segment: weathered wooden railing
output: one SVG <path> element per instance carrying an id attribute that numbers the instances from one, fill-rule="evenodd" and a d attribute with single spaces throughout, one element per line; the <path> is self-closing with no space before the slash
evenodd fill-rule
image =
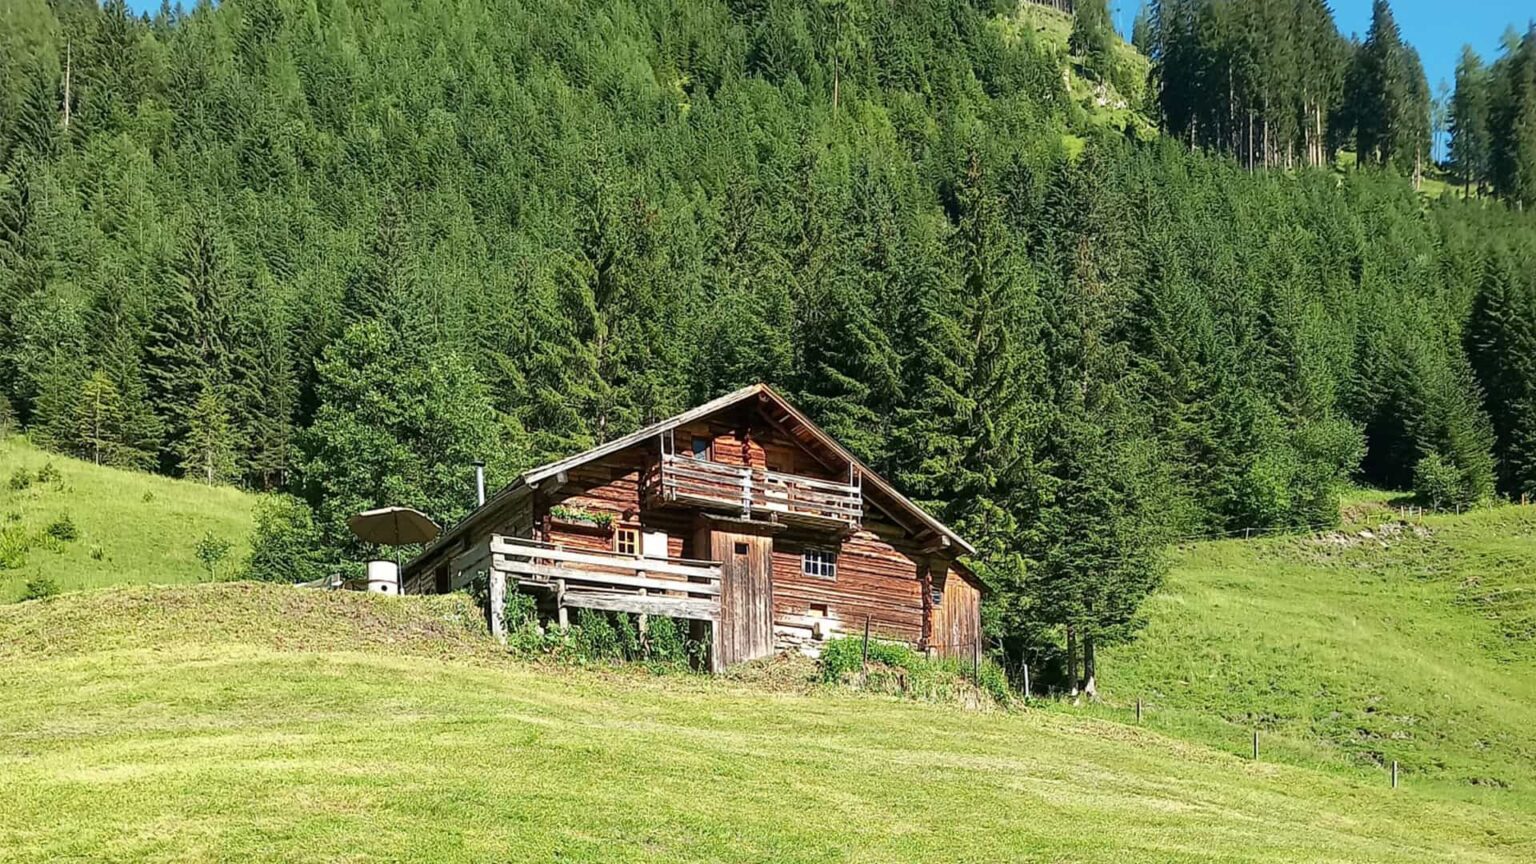
<path id="1" fill-rule="evenodd" d="M 862 519 L 862 489 L 858 486 L 726 464 L 681 454 L 663 453 L 654 492 L 662 501 L 738 510 L 743 517 L 765 512 L 786 520 L 857 527 Z"/>
<path id="2" fill-rule="evenodd" d="M 491 626 L 498 639 L 505 636 L 504 616 L 506 589 L 551 592 L 560 625 L 566 624 L 567 608 L 583 608 L 717 622 L 720 614 L 721 568 L 718 562 L 668 558 L 650 558 L 600 551 L 562 548 L 540 541 L 494 535 L 484 549 L 490 580 Z"/>

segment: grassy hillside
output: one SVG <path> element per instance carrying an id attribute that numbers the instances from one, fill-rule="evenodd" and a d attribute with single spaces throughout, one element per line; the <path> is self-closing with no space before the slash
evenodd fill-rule
<path id="1" fill-rule="evenodd" d="M 1080 59 L 1069 55 L 1068 43 L 1073 27 L 1073 17 L 1067 13 L 1031 2 L 1021 2 L 1012 16 L 999 21 L 1005 31 L 1016 33 L 1027 32 L 1040 44 L 1055 50 L 1067 57 L 1066 82 L 1073 101 L 1081 110 L 1080 121 L 1090 126 L 1132 131 L 1139 137 L 1149 140 L 1157 135 L 1157 126 L 1143 111 L 1151 63 L 1131 45 L 1116 37 L 1114 43 L 1114 62 L 1119 71 L 1114 81 L 1100 81 L 1088 73 Z M 1075 138 L 1077 148 L 1081 146 L 1081 138 Z"/>
<path id="2" fill-rule="evenodd" d="M 508 660 L 484 637 L 472 612 L 455 598 L 395 598 L 227 583 L 93 592 L 0 608 L 0 776 L 5 776 L 7 806 L 0 809 L 0 859 L 220 860 L 903 861 L 1262 861 L 1529 860 L 1536 829 L 1499 799 L 1468 803 L 1413 784 L 1401 790 L 1338 773 L 1249 761 L 1124 725 L 1050 711 L 980 713 L 843 693 L 773 693 L 726 681 L 540 667 Z"/>
<path id="3" fill-rule="evenodd" d="M 48 576 L 63 591 L 130 583 L 185 583 L 211 577 L 195 550 L 206 536 L 231 545 L 216 575 L 227 578 L 235 563 L 244 556 L 252 521 L 253 496 L 228 487 L 211 487 L 140 473 L 117 470 L 43 452 L 20 438 L 0 438 L 0 604 L 21 598 L 28 580 Z M 73 525 L 73 539 L 66 528 L 49 528 L 64 523 Z"/>
<path id="4" fill-rule="evenodd" d="M 1121 717 L 1138 696 L 1147 701 L 1149 726 L 1238 752 L 1249 749 L 1251 729 L 1261 730 L 1266 754 L 1294 762 L 1338 765 L 1378 775 L 1392 759 L 1401 761 L 1410 785 L 1434 783 L 1466 793 L 1491 789 L 1499 796 L 1536 800 L 1536 566 L 1536 507 L 1505 507 L 1464 516 L 1430 516 L 1419 526 L 1371 527 L 1380 518 L 1366 505 L 1351 528 L 1319 537 L 1199 544 L 1180 551 L 1168 586 L 1146 608 L 1152 622 L 1139 642 L 1108 654 L 1102 680 Z"/>

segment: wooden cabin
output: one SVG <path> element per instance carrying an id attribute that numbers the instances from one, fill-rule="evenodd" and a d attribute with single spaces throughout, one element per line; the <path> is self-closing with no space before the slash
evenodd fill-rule
<path id="1" fill-rule="evenodd" d="M 767 385 L 748 387 L 589 451 L 528 471 L 439 538 L 406 568 L 401 576 L 406 593 L 446 592 L 460 588 L 480 573 L 490 578 L 492 628 L 498 630 L 506 590 L 533 593 L 542 614 L 564 625 L 573 607 L 689 619 L 696 637 L 709 639 L 713 669 L 791 649 L 815 654 L 826 639 L 869 632 L 940 655 L 971 657 L 981 639 L 980 602 L 984 587 L 958 557 L 975 551 L 965 540 L 903 496 Z"/>

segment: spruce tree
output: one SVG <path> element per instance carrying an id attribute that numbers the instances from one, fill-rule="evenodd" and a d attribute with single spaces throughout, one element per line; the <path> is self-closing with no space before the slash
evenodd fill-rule
<path id="1" fill-rule="evenodd" d="M 1353 74 L 1350 112 L 1360 163 L 1395 167 L 1404 172 L 1421 173 L 1428 145 L 1429 88 L 1416 52 L 1403 43 L 1400 31 L 1387 0 L 1373 0 L 1372 21 L 1366 40 L 1355 55 L 1357 68 Z"/>
<path id="2" fill-rule="evenodd" d="M 1145 57 L 1151 57 L 1154 49 L 1154 33 L 1151 12 L 1148 6 L 1144 2 L 1139 8 L 1136 16 L 1133 22 L 1131 43 L 1134 48 Z"/>
<path id="3" fill-rule="evenodd" d="M 171 285 L 152 322 L 146 365 L 155 403 L 166 428 L 166 460 L 172 467 L 188 464 L 188 453 L 199 448 L 187 443 L 195 422 L 206 436 L 213 422 L 198 401 L 214 398 L 221 413 L 230 411 L 226 389 L 231 381 L 232 345 L 235 326 L 234 289 L 230 263 L 231 251 L 212 214 L 198 213 L 184 232 L 178 256 L 172 264 Z M 226 477 L 221 461 L 215 473 Z M 205 469 L 198 476 L 208 476 Z"/>
<path id="4" fill-rule="evenodd" d="M 120 465 L 125 448 L 124 415 L 118 393 L 110 378 L 104 372 L 96 371 L 83 382 L 76 406 L 76 432 L 73 449 L 78 455 L 99 465 Z"/>
<path id="5" fill-rule="evenodd" d="M 1455 176 L 1462 183 L 1465 193 L 1470 195 L 1474 183 L 1481 192 L 1488 179 L 1490 153 L 1489 138 L 1489 81 L 1488 72 L 1481 59 L 1470 46 L 1465 46 L 1456 69 L 1454 94 L 1450 105 L 1450 160 Z"/>
<path id="6" fill-rule="evenodd" d="M 184 416 L 187 430 L 177 443 L 178 467 L 182 475 L 210 485 L 232 482 L 238 477 L 236 431 L 231 423 L 226 399 L 212 381 L 205 379 L 200 386 L 197 397 L 190 410 Z"/>
<path id="7" fill-rule="evenodd" d="M 1111 80 L 1114 64 L 1113 47 L 1116 39 L 1106 0 L 1081 0 L 1075 4 L 1073 26 L 1069 36 L 1069 49 L 1073 55 L 1080 57 L 1089 73 L 1102 82 Z"/>

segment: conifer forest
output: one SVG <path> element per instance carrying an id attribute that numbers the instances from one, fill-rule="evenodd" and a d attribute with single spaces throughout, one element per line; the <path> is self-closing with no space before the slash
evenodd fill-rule
<path id="1" fill-rule="evenodd" d="M 1129 69 L 1102 0 L 1081 1 L 1066 45 L 1019 25 L 1019 6 L 986 0 L 223 0 L 135 15 L 119 0 L 10 0 L 0 5 L 0 422 L 50 449 L 107 464 L 274 493 L 263 506 L 252 575 L 294 581 L 357 558 L 344 518 L 367 507 L 408 504 L 450 524 L 474 506 L 472 462 L 485 460 L 492 488 L 530 467 L 619 436 L 745 384 L 768 381 L 905 492 L 977 543 L 995 652 L 1016 661 L 1133 637 L 1141 600 L 1160 583 L 1166 544 L 1183 537 L 1329 526 L 1348 483 L 1399 490 L 1437 508 L 1536 493 L 1536 187 L 1536 29 L 1510 34 L 1500 57 L 1463 56 L 1452 94 L 1438 100 L 1383 0 L 1363 41 L 1341 35 L 1324 0 L 1159 0 L 1143 11 L 1132 39 L 1149 63 Z M 1099 121 L 1072 82 L 1116 90 L 1156 131 Z M 1434 198 L 1418 188 L 1429 172 L 1443 172 L 1452 191 Z"/>

